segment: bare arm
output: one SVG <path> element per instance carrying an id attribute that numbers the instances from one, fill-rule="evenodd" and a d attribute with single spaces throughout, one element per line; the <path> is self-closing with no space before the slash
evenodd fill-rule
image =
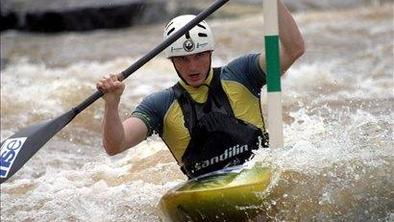
<path id="1" fill-rule="evenodd" d="M 106 151 L 109 155 L 114 155 L 119 153 L 138 144 L 146 138 L 148 130 L 144 122 L 137 118 L 131 117 L 122 122 L 120 117 L 118 108 L 119 106 L 120 98 L 124 90 L 124 83 L 118 81 L 116 75 L 110 75 L 109 77 L 105 77 L 97 83 L 97 88 L 104 92 L 105 108 L 103 120 L 103 144 Z"/>
<path id="2" fill-rule="evenodd" d="M 285 73 L 288 69 L 298 58 L 302 56 L 305 50 L 304 45 L 304 41 L 301 32 L 300 32 L 296 23 L 294 19 L 282 1 L 283 0 L 278 0 L 279 32 L 281 45 L 280 49 L 280 53 L 281 73 Z M 262 52 L 259 60 L 261 68 L 264 70 L 266 70 L 265 54 Z"/>

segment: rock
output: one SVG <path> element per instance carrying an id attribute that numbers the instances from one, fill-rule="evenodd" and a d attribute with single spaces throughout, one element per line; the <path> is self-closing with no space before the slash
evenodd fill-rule
<path id="1" fill-rule="evenodd" d="M 18 27 L 18 23 L 19 23 L 17 14 L 13 12 L 9 12 L 7 13 L 1 13 L 0 18 L 1 22 L 0 31 L 6 30 L 9 29 L 15 29 Z"/>
<path id="2" fill-rule="evenodd" d="M 171 16 L 167 13 L 165 0 L 146 1 L 142 0 L 111 0 L 110 2 L 102 0 L 42 0 L 29 1 L 17 0 L 2 0 L 1 21 L 2 26 L 0 30 L 11 29 L 17 29 L 30 31 L 45 32 L 78 31 L 82 31 L 107 28 L 119 28 L 131 26 L 137 24 L 147 24 L 167 19 Z"/>

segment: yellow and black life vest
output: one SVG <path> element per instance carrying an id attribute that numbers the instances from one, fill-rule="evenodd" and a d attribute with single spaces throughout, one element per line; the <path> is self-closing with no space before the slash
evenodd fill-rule
<path id="1" fill-rule="evenodd" d="M 268 134 L 263 133 L 261 129 L 253 125 L 235 117 L 228 98 L 222 87 L 220 79 L 221 68 L 214 68 L 213 77 L 211 84 L 205 86 L 209 87 L 207 101 L 204 103 L 199 103 L 193 100 L 191 96 L 182 85 L 178 83 L 172 87 L 183 114 L 186 127 L 191 135 L 191 139 L 182 157 L 181 169 L 189 178 L 193 178 L 208 173 L 228 167 L 242 164 L 254 157 L 253 151 L 263 147 L 268 147 Z"/>

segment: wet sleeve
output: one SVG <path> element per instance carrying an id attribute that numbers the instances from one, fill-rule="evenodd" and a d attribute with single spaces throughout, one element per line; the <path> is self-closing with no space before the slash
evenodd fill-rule
<path id="1" fill-rule="evenodd" d="M 222 68 L 224 68 L 224 79 L 239 82 L 249 89 L 254 95 L 259 96 L 261 89 L 266 83 L 266 76 L 265 72 L 261 68 L 259 62 L 259 54 L 249 54 L 235 59 Z"/>
<path id="2" fill-rule="evenodd" d="M 148 136 L 152 135 L 153 132 L 158 133 L 162 132 L 162 125 L 164 117 L 173 100 L 173 95 L 172 90 L 168 89 L 150 95 L 144 98 L 143 100 L 136 108 L 132 113 L 132 116 L 140 119 L 144 122 L 148 129 Z"/>

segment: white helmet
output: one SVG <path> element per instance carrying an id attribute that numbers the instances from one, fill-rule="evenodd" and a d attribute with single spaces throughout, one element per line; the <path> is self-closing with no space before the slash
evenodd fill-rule
<path id="1" fill-rule="evenodd" d="M 202 21 L 194 27 L 188 32 L 173 43 L 165 49 L 165 54 L 167 58 L 178 56 L 182 56 L 194 54 L 207 51 L 214 51 L 214 40 L 211 29 L 205 21 Z M 181 15 L 171 20 L 166 26 L 163 35 L 165 39 L 180 29 L 197 16 L 193 15 Z"/>

